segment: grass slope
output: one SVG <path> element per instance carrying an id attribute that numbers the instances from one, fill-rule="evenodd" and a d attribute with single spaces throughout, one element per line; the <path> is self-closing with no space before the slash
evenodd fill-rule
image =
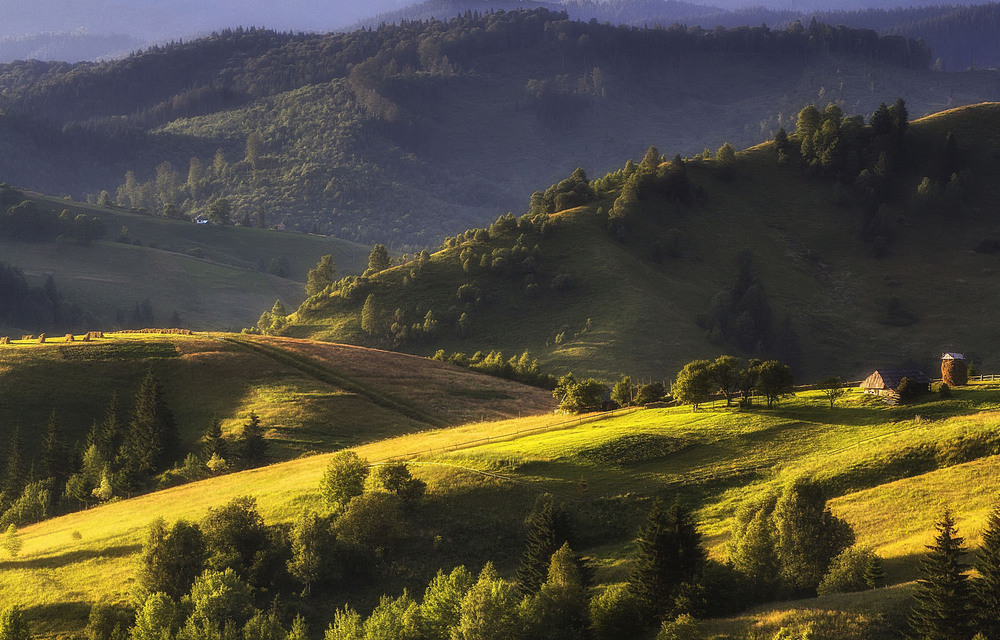
<path id="1" fill-rule="evenodd" d="M 278 339 L 266 339 L 268 350 L 254 348 L 258 340 L 237 335 L 217 334 L 188 336 L 137 334 L 109 334 L 105 340 L 67 345 L 61 337 L 46 344 L 16 343 L 0 347 L 0 424 L 8 425 L 4 433 L 18 425 L 30 451 L 37 449 L 51 410 L 55 410 L 69 442 L 83 441 L 93 421 L 101 419 L 112 394 L 117 392 L 122 409 L 127 412 L 145 371 L 152 370 L 163 384 L 166 400 L 176 419 L 184 450 L 198 450 L 198 441 L 214 418 L 221 419 L 224 431 L 235 436 L 252 410 L 261 416 L 271 443 L 270 459 L 277 462 L 309 452 L 328 451 L 441 425 L 455 425 L 474 420 L 498 419 L 551 411 L 554 403 L 548 392 L 417 357 L 345 346 Z"/>
<path id="2" fill-rule="evenodd" d="M 528 348 L 551 369 L 614 378 L 624 373 L 655 379 L 671 378 L 687 360 L 714 356 L 730 347 L 712 342 L 696 320 L 711 309 L 712 298 L 735 279 L 734 257 L 745 248 L 753 250 L 755 266 L 776 320 L 788 315 L 803 356 L 797 372 L 801 380 L 838 374 L 848 379 L 862 379 L 874 367 L 914 361 L 933 371 L 937 355 L 945 351 L 975 352 L 992 368 L 1000 353 L 988 336 L 999 328 L 992 292 L 997 257 L 972 251 L 979 242 L 997 232 L 993 215 L 1000 190 L 992 177 L 1000 168 L 1000 103 L 951 110 L 913 123 L 914 161 L 900 184 L 901 195 L 884 211 L 893 240 L 888 257 L 876 258 L 862 235 L 864 211 L 841 204 L 846 196 L 838 183 L 804 175 L 799 169 L 778 165 L 772 145 L 761 145 L 740 153 L 734 180 L 721 180 L 713 161 L 689 161 L 686 168 L 693 182 L 708 191 L 705 202 L 685 207 L 650 199 L 637 229 L 622 243 L 605 233 L 599 209 L 611 208 L 615 193 L 594 204 L 549 216 L 549 235 L 528 235 L 527 246 L 539 245 L 539 295 L 527 297 L 524 277 L 506 278 L 478 271 L 463 273 L 459 254 L 469 248 L 478 255 L 513 245 L 520 231 L 439 251 L 414 279 L 412 265 L 388 270 L 369 280 L 368 287 L 387 314 L 400 307 L 414 318 L 432 308 L 436 314 L 468 312 L 471 322 L 467 339 L 447 329 L 426 344 L 408 347 L 418 353 L 499 348 L 509 353 Z M 298 312 L 288 335 L 364 343 L 370 340 L 360 329 L 361 296 L 350 299 L 336 292 Z M 923 177 L 931 174 L 949 130 L 957 136 L 968 186 L 967 197 L 946 197 L 930 211 L 915 207 L 911 199 Z M 665 242 L 672 229 L 680 231 L 680 255 L 657 264 L 652 258 L 654 241 Z M 892 297 L 918 317 L 913 326 L 891 326 L 887 310 Z M 458 286 L 468 283 L 482 290 L 482 303 L 463 306 L 455 296 Z M 571 277 L 573 288 L 562 293 L 548 289 L 555 275 L 563 273 Z"/>
<path id="3" fill-rule="evenodd" d="M 581 551 L 593 558 L 598 585 L 625 579 L 631 538 L 646 509 L 649 495 L 680 496 L 699 503 L 698 519 L 713 556 L 723 556 L 728 522 L 739 501 L 776 489 L 797 475 L 809 474 L 827 485 L 833 511 L 853 525 L 859 542 L 874 548 L 885 560 L 890 589 L 776 604 L 731 619 L 703 622 L 705 633 L 736 633 L 813 622 L 843 631 L 833 637 L 856 638 L 880 624 L 879 613 L 898 623 L 905 607 L 918 556 L 933 535 L 933 522 L 945 505 L 958 514 L 960 531 L 973 545 L 1000 486 L 1000 435 L 993 418 L 1000 410 L 1000 385 L 979 385 L 959 390 L 952 399 L 890 408 L 853 392 L 832 411 L 818 392 L 803 393 L 774 409 L 735 413 L 716 407 L 693 413 L 688 407 L 645 410 L 610 418 L 599 416 L 574 424 L 558 424 L 556 418 L 530 418 L 413 434 L 357 447 L 359 454 L 373 461 L 399 456 L 412 460 L 415 473 L 429 482 L 428 498 L 408 545 L 415 570 L 386 586 L 387 591 L 420 586 L 425 573 L 460 562 L 478 566 L 488 558 L 509 569 L 520 548 L 518 525 L 537 492 L 550 490 L 569 503 L 581 524 Z M 329 456 L 320 455 L 208 480 L 44 522 L 23 530 L 23 556 L 0 564 L 0 604 L 24 603 L 46 638 L 81 628 L 89 602 L 101 599 L 127 599 L 143 528 L 152 517 L 198 519 L 207 508 L 244 494 L 256 496 L 267 522 L 289 521 L 305 506 L 318 506 L 317 483 Z M 432 542 L 436 534 L 449 542 L 441 551 Z M 489 514 L 481 511 L 485 500 L 492 504 Z"/>
<path id="4" fill-rule="evenodd" d="M 152 302 L 156 324 L 165 326 L 175 310 L 185 327 L 216 330 L 235 329 L 253 325 L 261 313 L 279 299 L 292 307 L 304 299 L 303 284 L 308 271 L 324 254 L 331 254 L 342 272 L 359 272 L 366 266 L 368 248 L 334 238 L 296 233 L 285 233 L 247 228 L 227 228 L 183 222 L 33 194 L 29 195 L 41 208 L 57 212 L 68 209 L 73 216 L 82 213 L 103 219 L 107 240 L 83 246 L 70 242 L 28 243 L 0 240 L 3 261 L 21 267 L 32 284 L 41 284 L 50 274 L 68 301 L 77 303 L 97 326 L 110 326 L 122 311 L 126 320 L 134 304 L 148 298 Z M 289 276 L 281 278 L 263 272 L 271 258 L 288 260 Z M 112 242 L 124 225 L 141 246 Z M 30 326 L 25 331 L 38 331 Z"/>

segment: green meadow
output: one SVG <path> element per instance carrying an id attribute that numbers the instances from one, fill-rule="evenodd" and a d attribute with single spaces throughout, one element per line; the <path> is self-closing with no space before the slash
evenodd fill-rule
<path id="1" fill-rule="evenodd" d="M 722 401 L 693 412 L 690 406 L 639 410 L 611 417 L 596 415 L 573 421 L 554 414 L 423 431 L 357 446 L 356 451 L 373 463 L 393 458 L 409 460 L 414 474 L 428 482 L 428 494 L 403 552 L 416 568 L 384 588 L 388 592 L 418 588 L 435 569 L 461 563 L 477 568 L 492 558 L 504 572 L 512 570 L 520 549 L 519 524 L 537 494 L 549 491 L 568 504 L 585 531 L 581 550 L 594 566 L 596 588 L 625 579 L 632 537 L 653 497 L 678 498 L 696 507 L 698 522 L 712 556 L 722 559 L 733 513 L 741 501 L 759 497 L 798 476 L 807 475 L 824 484 L 834 513 L 851 523 L 859 543 L 873 548 L 884 560 L 889 586 L 878 591 L 767 605 L 733 618 L 699 623 L 708 636 L 798 625 L 834 629 L 845 638 L 859 637 L 903 615 L 920 555 L 933 534 L 933 523 L 946 506 L 958 516 L 959 530 L 974 547 L 1000 489 L 1000 385 L 979 384 L 957 390 L 948 400 L 933 395 L 916 404 L 890 407 L 854 391 L 832 408 L 819 392 L 803 392 L 772 409 L 726 410 Z M 199 519 L 209 509 L 240 495 L 253 495 L 268 522 L 289 522 L 304 508 L 322 508 L 316 486 L 330 456 L 321 454 L 210 479 L 52 519 L 23 529 L 23 553 L 0 564 L 0 605 L 24 604 L 44 638 L 80 632 L 90 604 L 98 600 L 127 601 L 145 526 L 153 517 Z M 327 619 L 339 601 L 319 599 L 316 618 Z M 445 551 L 432 544 L 436 536 L 450 542 Z M 359 607 L 374 603 L 362 594 Z"/>

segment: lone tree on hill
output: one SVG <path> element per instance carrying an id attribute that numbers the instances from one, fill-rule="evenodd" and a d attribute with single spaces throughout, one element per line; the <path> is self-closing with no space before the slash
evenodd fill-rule
<path id="1" fill-rule="evenodd" d="M 833 409 L 836 400 L 843 396 L 847 390 L 843 387 L 842 382 L 840 377 L 829 377 L 822 382 L 820 387 L 823 391 L 824 395 L 828 398 L 830 404 L 830 408 Z"/>
<path id="2" fill-rule="evenodd" d="M 252 410 L 245 423 L 239 440 L 239 448 L 240 456 L 247 464 L 254 465 L 259 464 L 262 460 L 266 452 L 268 444 L 264 436 L 264 430 L 261 424 L 260 417 Z"/>
<path id="3" fill-rule="evenodd" d="M 936 525 L 938 532 L 933 544 L 927 547 L 928 551 L 920 567 L 922 578 L 918 580 L 909 619 L 913 638 L 933 640 L 965 640 L 973 636 L 971 597 L 966 565 L 963 559 L 967 549 L 963 546 L 964 539 L 957 535 L 954 518 L 947 509 L 942 518 Z"/>

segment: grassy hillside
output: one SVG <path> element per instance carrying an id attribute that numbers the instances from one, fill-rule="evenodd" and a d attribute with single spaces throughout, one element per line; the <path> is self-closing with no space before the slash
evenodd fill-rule
<path id="1" fill-rule="evenodd" d="M 436 334 L 401 346 L 418 353 L 503 349 L 508 354 L 528 348 L 551 370 L 595 374 L 610 380 L 623 374 L 658 379 L 672 378 L 685 362 L 735 349 L 732 343 L 711 334 L 704 320 L 718 294 L 737 280 L 736 256 L 746 248 L 754 254 L 751 275 L 760 282 L 777 333 L 768 353 L 793 361 L 800 382 L 832 375 L 861 380 L 873 367 L 913 362 L 934 372 L 940 352 L 952 350 L 975 353 L 992 371 L 1000 356 L 989 336 L 997 327 L 996 306 L 990 303 L 996 256 L 974 250 L 997 232 L 993 214 L 1000 192 L 992 177 L 1000 167 L 1000 104 L 986 104 L 944 112 L 911 124 L 911 151 L 895 183 L 895 197 L 877 212 L 888 246 L 876 252 L 872 232 L 866 230 L 866 208 L 854 201 L 853 182 L 818 177 L 789 164 L 779 164 L 773 143 L 739 153 L 731 180 L 716 161 L 696 158 L 686 163 L 685 171 L 698 196 L 687 205 L 654 195 L 639 201 L 635 225 L 622 240 L 606 232 L 607 216 L 619 194 L 614 188 L 586 206 L 531 217 L 512 227 L 492 226 L 487 238 L 465 234 L 421 264 L 411 262 L 305 302 L 286 331 L 289 335 L 371 344 L 374 338 L 361 329 L 361 310 L 370 292 L 387 325 L 399 308 L 410 322 L 421 320 L 429 308 L 442 322 Z M 943 188 L 925 200 L 917 192 L 924 177 L 936 174 L 948 131 L 957 139 L 961 188 Z M 513 256 L 509 268 L 492 268 L 494 257 Z M 465 301 L 458 296 L 461 285 L 470 285 Z M 466 329 L 456 326 L 461 313 L 467 314 Z M 528 254 L 533 261 L 529 267 L 520 261 Z"/>
<path id="2" fill-rule="evenodd" d="M 261 416 L 270 442 L 270 461 L 289 459 L 307 452 L 327 451 L 437 426 L 547 412 L 554 406 L 548 392 L 421 358 L 355 347 L 278 339 L 261 340 L 237 335 L 207 334 L 188 336 L 146 334 L 107 334 L 107 338 L 89 343 L 64 344 L 62 336 L 41 344 L 18 341 L 0 348 L 0 424 L 9 425 L 4 442 L 14 425 L 19 425 L 31 455 L 39 446 L 50 411 L 55 410 L 70 443 L 83 441 L 93 421 L 101 419 L 112 394 L 118 393 L 123 409 L 128 409 L 145 372 L 152 369 L 163 385 L 166 401 L 176 419 L 184 450 L 200 450 L 198 442 L 215 417 L 221 420 L 225 434 L 238 434 L 251 410 Z"/>
<path id="3" fill-rule="evenodd" d="M 0 239 L 3 261 L 21 268 L 32 285 L 41 285 L 51 275 L 68 303 L 78 304 L 89 321 L 88 328 L 122 326 L 136 303 L 149 299 L 155 317 L 147 324 L 167 326 L 174 311 L 180 316 L 182 326 L 197 329 L 239 329 L 253 324 L 265 308 L 270 308 L 276 298 L 293 307 L 304 298 L 303 285 L 307 272 L 324 254 L 332 254 L 341 272 L 360 272 L 366 263 L 368 248 L 330 237 L 289 232 L 285 233 L 249 228 L 200 225 L 33 194 L 27 196 L 43 210 L 58 213 L 67 209 L 73 217 L 81 213 L 102 219 L 106 231 L 104 240 L 81 246 L 74 241 L 28 242 Z M 284 260 L 288 270 L 281 278 L 266 271 L 271 260 Z M 127 227 L 134 244 L 116 242 L 122 227 Z M 20 330 L 36 333 L 45 328 L 20 326 Z"/>
<path id="4" fill-rule="evenodd" d="M 933 58 L 914 40 L 899 47 L 900 39 L 861 44 L 871 33 L 816 28 L 814 32 L 754 27 L 728 30 L 628 28 L 566 19 L 566 14 L 541 10 L 502 12 L 338 34 L 281 34 L 260 30 L 231 30 L 206 39 L 158 48 L 116 62 L 68 64 L 25 62 L 0 66 L 0 128 L 7 143 L 0 157 L 0 176 L 8 182 L 49 192 L 70 192 L 80 199 L 106 190 L 125 204 L 159 212 L 172 201 L 186 213 L 200 213 L 219 195 L 231 198 L 236 216 L 357 240 L 420 248 L 469 226 L 481 225 L 503 211 L 520 209 L 531 192 L 581 166 L 600 174 L 651 145 L 688 155 L 731 141 L 739 146 L 759 143 L 811 101 L 836 101 L 849 111 L 871 113 L 880 102 L 905 97 L 914 115 L 997 97 L 996 71 L 953 74 L 926 72 Z"/>
<path id="5" fill-rule="evenodd" d="M 476 568 L 490 558 L 509 571 L 520 550 L 519 521 L 539 492 L 552 491 L 570 506 L 581 532 L 581 551 L 592 559 L 597 585 L 620 581 L 627 575 L 629 543 L 652 495 L 679 496 L 699 506 L 698 519 L 713 556 L 723 557 L 727 528 L 737 504 L 805 473 L 820 480 L 832 497 L 833 511 L 852 525 L 860 543 L 872 547 L 884 560 L 890 587 L 874 592 L 774 604 L 731 619 L 702 622 L 706 633 L 737 633 L 816 621 L 850 630 L 835 637 L 856 638 L 901 621 L 919 554 L 932 535 L 934 520 L 946 505 L 957 514 L 960 531 L 974 546 L 1000 483 L 1000 435 L 991 416 L 1000 411 L 1000 385 L 979 385 L 957 391 L 954 398 L 890 408 L 853 392 L 832 411 L 819 393 L 804 393 L 770 411 L 735 413 L 717 407 L 693 413 L 689 407 L 648 410 L 573 424 L 533 418 L 408 435 L 358 447 L 357 452 L 373 462 L 396 456 L 411 460 L 414 472 L 429 483 L 429 493 L 403 552 L 409 571 L 382 586 L 395 595 L 405 586 L 418 588 L 432 571 L 462 562 Z M 44 638 L 80 629 L 91 601 L 127 599 L 143 529 L 155 513 L 168 519 L 201 517 L 207 508 L 243 494 L 255 495 L 267 522 L 289 522 L 303 506 L 318 504 L 317 483 L 329 457 L 320 455 L 209 480 L 51 520 L 25 529 L 22 556 L 2 563 L 0 602 L 25 604 Z M 336 603 L 320 599 L 314 606 L 322 629 Z M 459 448 L 450 452 L 437 449 L 443 444 Z M 449 542 L 439 548 L 434 536 Z M 472 441 L 491 436 L 495 442 Z"/>

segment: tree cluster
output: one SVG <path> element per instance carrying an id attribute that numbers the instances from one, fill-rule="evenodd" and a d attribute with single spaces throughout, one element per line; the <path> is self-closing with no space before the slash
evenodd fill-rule
<path id="1" fill-rule="evenodd" d="M 492 350 L 488 352 L 476 351 L 471 357 L 461 352 L 455 352 L 449 355 L 443 349 L 436 352 L 431 359 L 472 369 L 490 375 L 514 380 L 534 386 L 550 389 L 554 388 L 557 382 L 556 378 L 551 375 L 542 372 L 538 359 L 533 357 L 529 351 L 525 351 L 519 356 L 515 355 L 506 360 L 501 350 Z"/>
<path id="2" fill-rule="evenodd" d="M 988 519 L 979 551 L 971 564 L 965 559 L 968 552 L 963 538 L 958 535 L 954 516 L 947 509 L 936 524 L 937 532 L 933 544 L 929 545 L 920 568 L 920 578 L 912 598 L 909 620 L 910 637 L 949 640 L 963 638 L 993 638 L 1000 632 L 1000 623 L 996 615 L 1000 602 L 1000 509 L 994 509 Z M 969 568 L 974 568 L 978 574 L 975 578 L 969 575 Z"/>
<path id="3" fill-rule="evenodd" d="M 107 501 L 116 496 L 128 496 L 148 485 L 157 474 L 167 469 L 176 458 L 179 447 L 179 436 L 173 415 L 166 403 L 162 386 L 150 369 L 140 384 L 131 410 L 127 417 L 123 416 L 116 395 L 112 396 L 103 420 L 94 423 L 87 437 L 79 466 L 65 480 L 65 496 L 85 506 L 93 500 Z"/>
<path id="4" fill-rule="evenodd" d="M 86 319 L 80 307 L 75 303 L 67 303 L 51 276 L 47 277 L 43 286 L 37 287 L 30 285 L 21 269 L 0 261 L 0 324 L 10 327 L 17 327 L 58 332 L 82 330 Z"/>
<path id="5" fill-rule="evenodd" d="M 765 601 L 774 597 L 796 597 L 814 595 L 836 559 L 854 543 L 854 533 L 848 524 L 831 513 L 821 487 L 809 479 L 798 479 L 786 485 L 780 495 L 770 495 L 760 500 L 742 505 L 737 512 L 728 547 L 728 558 L 731 565 L 746 582 L 749 592 L 756 601 Z M 878 573 L 873 569 L 870 575 L 874 577 Z M 832 578 L 827 584 L 835 584 Z"/>
<path id="6" fill-rule="evenodd" d="M 695 410 L 702 404 L 718 396 L 724 397 L 729 407 L 737 398 L 739 406 L 745 408 L 753 405 L 755 398 L 762 398 L 768 408 L 772 408 L 783 397 L 793 393 L 793 379 L 790 366 L 775 360 L 763 361 L 756 359 L 749 359 L 744 367 L 736 357 L 724 355 L 714 361 L 698 360 L 687 363 L 679 373 L 671 389 L 674 398 L 685 404 L 691 404 Z"/>

